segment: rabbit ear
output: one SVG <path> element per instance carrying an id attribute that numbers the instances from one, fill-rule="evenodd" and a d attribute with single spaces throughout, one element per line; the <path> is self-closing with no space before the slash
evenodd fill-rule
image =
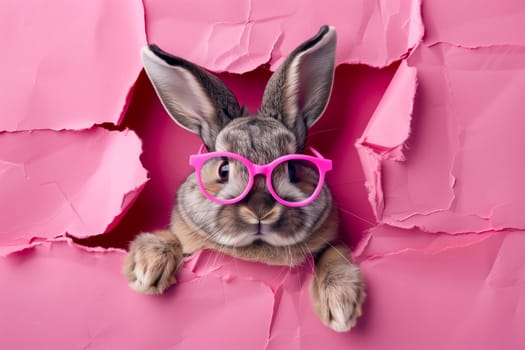
<path id="1" fill-rule="evenodd" d="M 145 70 L 151 81 L 157 94 L 168 113 L 180 126 L 200 136 L 209 150 L 213 150 L 217 134 L 231 120 L 244 114 L 232 92 L 216 77 L 197 66 L 181 58 L 170 55 L 154 45 L 150 45 L 142 49 L 142 59 Z"/>
<path id="2" fill-rule="evenodd" d="M 336 39 L 335 27 L 323 26 L 317 35 L 302 44 L 290 54 L 278 70 L 274 72 L 269 81 L 264 93 L 261 109 L 261 114 L 276 117 L 295 133 L 299 144 L 304 144 L 307 130 L 320 118 L 326 107 L 330 96 L 333 81 L 335 61 Z"/>

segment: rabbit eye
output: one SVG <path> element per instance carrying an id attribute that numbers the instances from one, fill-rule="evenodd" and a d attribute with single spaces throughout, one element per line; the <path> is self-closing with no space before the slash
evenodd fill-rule
<path id="1" fill-rule="evenodd" d="M 289 181 L 292 183 L 296 183 L 300 180 L 297 177 L 295 166 L 293 163 L 294 162 L 288 161 L 290 162 L 287 162 L 288 169 L 288 173 Z"/>
<path id="2" fill-rule="evenodd" d="M 218 170 L 218 174 L 221 181 L 224 182 L 228 181 L 229 173 L 229 164 L 228 160 L 223 160 L 220 164 Z"/>

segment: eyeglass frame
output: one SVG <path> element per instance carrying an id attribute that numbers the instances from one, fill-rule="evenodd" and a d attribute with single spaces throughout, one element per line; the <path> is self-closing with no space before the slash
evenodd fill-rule
<path id="1" fill-rule="evenodd" d="M 219 204 L 228 205 L 237 203 L 246 197 L 253 187 L 254 181 L 256 175 L 264 175 L 266 178 L 266 185 L 273 198 L 280 204 L 290 207 L 301 207 L 311 204 L 319 195 L 323 187 L 326 173 L 332 169 L 332 161 L 323 157 L 319 152 L 312 147 L 307 148 L 315 155 L 313 156 L 302 154 L 290 154 L 279 157 L 271 162 L 263 165 L 255 164 L 248 159 L 236 153 L 228 152 L 206 152 L 206 147 L 203 143 L 199 149 L 198 154 L 190 155 L 189 160 L 189 165 L 195 168 L 197 181 L 201 191 L 206 198 Z M 233 159 L 241 162 L 248 169 L 249 179 L 245 189 L 240 195 L 232 199 L 222 199 L 215 197 L 206 191 L 202 181 L 201 171 L 204 164 L 209 160 L 218 157 L 224 157 Z M 291 160 L 306 160 L 312 162 L 316 166 L 319 173 L 319 178 L 316 188 L 308 198 L 299 202 L 292 202 L 282 199 L 273 188 L 271 176 L 274 170 L 277 166 Z"/>

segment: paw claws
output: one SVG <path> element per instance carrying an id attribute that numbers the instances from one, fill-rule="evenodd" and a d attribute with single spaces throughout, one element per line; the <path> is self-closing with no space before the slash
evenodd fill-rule
<path id="1" fill-rule="evenodd" d="M 124 273 L 128 279 L 130 288 L 138 292 L 146 294 L 161 294 L 170 286 L 176 283 L 176 279 L 174 275 L 182 260 L 183 256 L 178 241 L 170 240 L 154 234 L 145 233 L 138 236 L 132 243 L 125 262 Z"/>
<path id="2" fill-rule="evenodd" d="M 312 294 L 314 301 L 314 309 L 319 316 L 322 322 L 335 331 L 340 332 L 346 332 L 355 326 L 357 319 L 362 313 L 362 305 L 365 298 L 364 285 L 358 268 L 352 265 L 338 270 L 329 272 L 327 278 L 319 279 L 314 279 L 312 287 Z"/>

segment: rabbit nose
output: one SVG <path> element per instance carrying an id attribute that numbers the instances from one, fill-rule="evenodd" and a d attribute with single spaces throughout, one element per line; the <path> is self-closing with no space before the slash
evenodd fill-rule
<path id="1" fill-rule="evenodd" d="M 244 207 L 251 212 L 251 216 L 260 221 L 267 219 L 275 212 L 276 202 L 270 193 L 257 191 L 251 191 L 243 200 Z"/>

